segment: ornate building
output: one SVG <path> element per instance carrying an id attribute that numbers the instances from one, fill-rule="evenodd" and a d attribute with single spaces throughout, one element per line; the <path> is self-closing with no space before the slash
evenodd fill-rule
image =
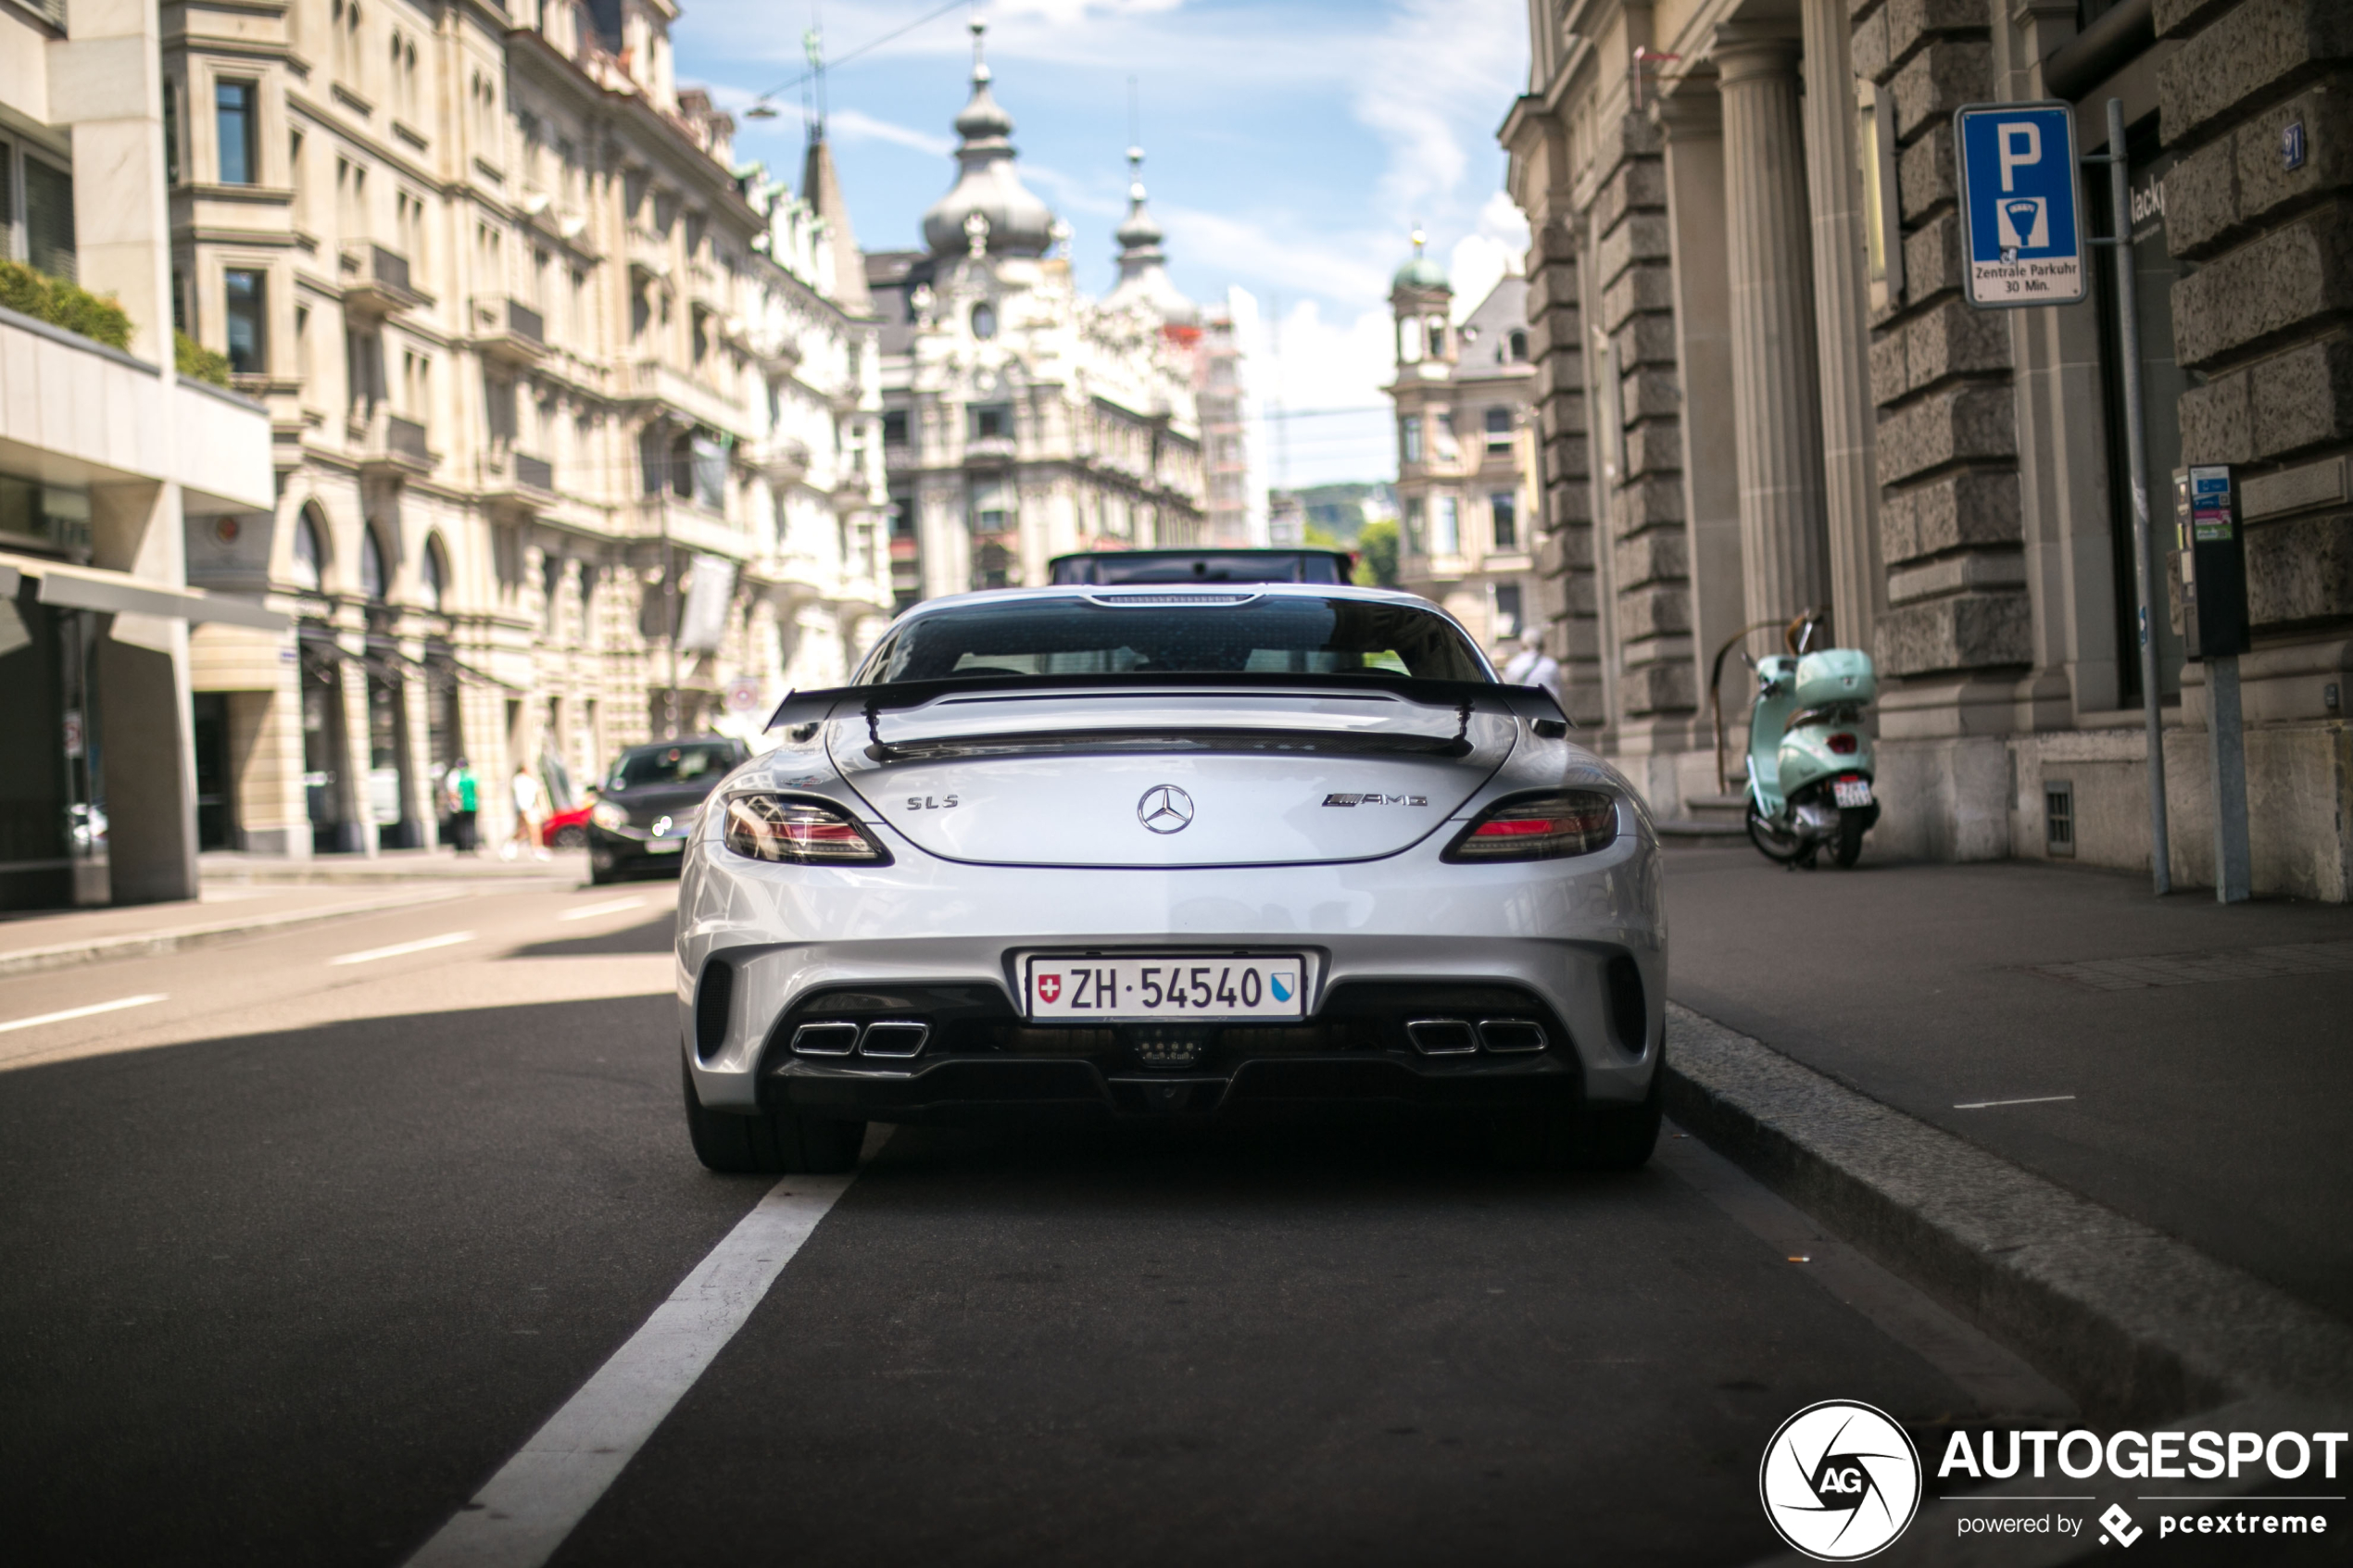
<path id="1" fill-rule="evenodd" d="M 2121 358 L 2108 249 L 2095 251 L 2086 304 L 1983 313 L 1963 304 L 1952 116 L 1968 102 L 2059 99 L 2074 104 L 2079 152 L 2128 158 L 2150 486 L 2161 535 L 2177 465 L 2233 464 L 2240 493 L 2255 648 L 2242 659 L 2256 890 L 2353 899 L 2353 785 L 2343 695 L 2353 677 L 2353 380 L 2342 329 L 2353 275 L 2341 214 L 2353 177 L 2327 82 L 2348 48 L 2343 0 L 2083 0 L 2078 4 L 1716 0 L 1669 9 L 1619 0 L 1529 0 L 1531 76 L 1503 125 L 1511 192 L 1533 223 L 1529 295 L 1543 452 L 1545 615 L 1576 711 L 1667 814 L 1718 796 L 1707 689 L 1716 653 L 1753 624 L 1827 607 L 1837 641 L 1872 651 L 1881 672 L 1879 847 L 1956 859 L 2047 855 L 2125 867 L 2151 859 Z M 2204 681 L 2160 601 L 2154 618 L 2175 880 L 2210 884 L 2214 856 Z M 2107 167 L 2086 165 L 2082 188 L 2095 233 L 2112 211 Z M 2126 145 L 2108 147 L 2108 101 L 2121 101 Z M 1745 696 L 1728 672 L 1721 701 L 1736 716 Z"/>
<path id="2" fill-rule="evenodd" d="M 840 276 L 846 221 L 821 140 L 798 198 L 732 156 L 730 119 L 673 79 L 670 0 L 415 6 L 407 0 L 298 0 L 258 11 L 170 0 L 164 23 L 174 307 L 183 329 L 229 360 L 235 387 L 268 405 L 274 433 L 279 500 L 271 525 L 191 541 L 190 581 L 265 594 L 299 619 L 293 637 L 207 626 L 191 646 L 198 725 L 215 735 L 225 801 L 213 843 L 292 855 L 434 843 L 441 771 L 463 755 L 486 780 L 530 769 L 560 796 L 633 741 L 715 726 L 751 734 L 783 688 L 836 679 L 880 626 L 888 601 L 880 538 L 879 368 L 856 268 Z M 503 788 L 488 791 L 489 827 L 506 813 Z"/>
<path id="3" fill-rule="evenodd" d="M 1453 290 L 1442 269 L 1422 251 L 1422 236 L 1416 232 L 1415 255 L 1392 279 L 1395 377 L 1388 390 L 1396 409 L 1402 523 L 1400 584 L 1442 605 L 1493 653 L 1520 635 L 1537 596 L 1531 535 L 1535 446 L 1529 418 L 1536 381 L 1528 356 L 1525 278 L 1506 275 L 1459 326 L 1452 319 Z"/>
<path id="4" fill-rule="evenodd" d="M 1194 542 L 1202 537 L 1204 495 L 1194 383 L 1199 313 L 1170 283 L 1139 181 L 1121 231 L 1121 283 L 1100 304 L 1080 294 L 1059 247 L 1067 232 L 1018 178 L 1010 118 L 994 99 L 982 50 L 985 25 L 975 20 L 972 99 L 957 117 L 959 181 L 923 218 L 925 251 L 869 253 L 865 277 L 882 322 L 883 442 L 890 493 L 892 585 L 899 603 L 975 588 L 1043 583 L 1051 558 L 1068 551 Z"/>

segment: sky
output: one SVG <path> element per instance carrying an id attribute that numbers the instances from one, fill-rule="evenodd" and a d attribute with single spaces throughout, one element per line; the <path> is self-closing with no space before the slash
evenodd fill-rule
<path id="1" fill-rule="evenodd" d="M 1125 214 L 1132 77 L 1151 209 L 1165 231 L 1172 277 L 1191 298 L 1212 302 L 1238 284 L 1279 323 L 1278 348 L 1259 370 L 1261 395 L 1292 410 L 1358 409 L 1290 418 L 1280 462 L 1270 442 L 1265 480 L 1299 484 L 1394 478 L 1395 458 L 1381 387 L 1391 370 L 1388 286 L 1418 222 L 1455 283 L 1457 315 L 1466 315 L 1527 246 L 1527 222 L 1502 190 L 1505 160 L 1493 134 L 1527 76 L 1526 8 L 1516 0 L 1000 0 L 983 6 L 995 97 L 1013 117 L 1022 177 L 1076 231 L 1070 250 L 1082 287 L 1101 295 L 1115 279 L 1114 231 Z M 736 153 L 798 181 L 805 134 L 802 35 L 815 22 L 825 44 L 827 124 L 860 245 L 867 249 L 918 247 L 921 213 L 954 183 L 952 119 L 970 95 L 969 4 L 921 21 L 941 0 L 685 0 L 673 32 L 680 82 L 703 83 L 738 119 Z M 778 118 L 746 119 L 742 111 L 772 91 Z M 902 27 L 903 35 L 847 58 Z"/>

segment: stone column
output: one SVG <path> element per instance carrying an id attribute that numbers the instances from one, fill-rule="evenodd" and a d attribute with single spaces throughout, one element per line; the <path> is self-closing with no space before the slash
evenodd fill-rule
<path id="1" fill-rule="evenodd" d="M 1878 534 L 1874 455 L 1875 432 L 1869 377 L 1869 337 L 1851 35 L 1846 0 L 1802 0 L 1806 90 L 1804 110 L 1813 228 L 1813 270 L 1818 347 L 1825 513 L 1834 638 L 1839 646 L 1869 650 L 1887 592 Z"/>
<path id="2" fill-rule="evenodd" d="M 1725 168 L 1720 106 L 1711 80 L 1695 72 L 1656 101 L 1651 113 L 1664 132 L 1667 193 L 1675 293 L 1675 320 L 1682 405 L 1683 479 L 1690 556 L 1693 672 L 1702 745 L 1713 738 L 1708 686 L 1715 652 L 1748 620 L 1743 584 L 1741 502 L 1737 470 L 1723 456 L 1737 449 L 1724 210 Z M 1727 676 L 1722 706 L 1736 728 L 1743 699 L 1740 683 Z M 1705 787 L 1686 777 L 1686 794 L 1719 794 L 1711 754 Z"/>
<path id="3" fill-rule="evenodd" d="M 1799 105 L 1796 40 L 1728 27 L 1718 31 L 1711 55 L 1718 69 L 1723 132 L 1734 408 L 1747 614 L 1750 621 L 1794 617 L 1802 608 L 1830 604 L 1831 583 L 1825 531 L 1810 229 Z"/>

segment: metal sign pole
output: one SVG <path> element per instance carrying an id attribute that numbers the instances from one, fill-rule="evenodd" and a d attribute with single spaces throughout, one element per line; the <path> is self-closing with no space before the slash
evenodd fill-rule
<path id="1" fill-rule="evenodd" d="M 2154 592 L 2158 578 L 2146 480 L 2145 419 L 2124 122 L 2120 99 L 2109 98 L 2107 107 L 2108 154 L 2085 160 L 2108 165 L 2112 203 L 2117 298 L 2127 433 L 2127 457 L 2139 606 L 2138 637 L 2147 752 L 2147 776 L 2152 841 L 2153 891 L 2161 897 L 2171 890 L 2170 853 L 2158 650 L 2153 633 Z"/>

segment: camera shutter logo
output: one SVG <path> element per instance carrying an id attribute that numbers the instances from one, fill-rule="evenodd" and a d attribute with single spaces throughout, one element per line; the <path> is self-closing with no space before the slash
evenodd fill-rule
<path id="1" fill-rule="evenodd" d="M 1843 1562 L 1871 1557 L 1897 1539 L 1914 1518 L 1920 1499 L 1922 1469 L 1918 1451 L 1904 1430 L 1882 1411 L 1856 1401 L 1828 1400 L 1807 1407 L 1785 1421 L 1768 1444 L 1759 1474 L 1760 1496 L 1770 1524 L 1791 1547 L 1817 1561 Z"/>

